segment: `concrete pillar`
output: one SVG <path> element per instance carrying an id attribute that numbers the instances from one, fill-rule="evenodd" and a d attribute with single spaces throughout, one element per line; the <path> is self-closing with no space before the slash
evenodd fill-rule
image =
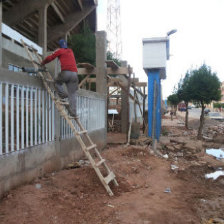
<path id="1" fill-rule="evenodd" d="M 70 31 L 69 31 L 65 33 L 65 39 L 67 42 L 70 36 Z"/>
<path id="2" fill-rule="evenodd" d="M 126 90 L 127 91 L 123 90 L 121 92 L 121 132 L 124 133 L 128 133 L 129 123 L 129 98 L 128 94 L 129 90 L 129 84 Z M 122 61 L 121 64 L 122 67 L 127 67 L 127 61 Z"/>
<path id="3" fill-rule="evenodd" d="M 0 68 L 2 65 L 2 2 L 0 2 Z"/>
<path id="4" fill-rule="evenodd" d="M 103 96 L 105 97 L 105 129 L 106 129 L 104 133 L 105 133 L 105 139 L 107 142 L 107 114 L 108 109 L 107 96 L 108 92 L 107 83 L 107 79 L 106 62 L 105 64 L 106 58 L 106 52 L 107 48 L 106 39 L 106 32 L 104 31 L 100 31 L 96 32 L 96 92 L 98 92 Z"/>
<path id="5" fill-rule="evenodd" d="M 105 61 L 106 59 L 106 47 L 107 49 L 106 42 L 106 32 L 104 31 L 100 31 L 96 32 L 96 92 L 98 92 L 107 97 L 107 82 L 106 65 Z"/>
<path id="6" fill-rule="evenodd" d="M 47 50 L 47 13 L 48 5 L 47 3 L 44 7 L 39 10 L 39 22 L 38 39 L 38 43 L 43 49 L 43 54 L 45 57 Z"/>

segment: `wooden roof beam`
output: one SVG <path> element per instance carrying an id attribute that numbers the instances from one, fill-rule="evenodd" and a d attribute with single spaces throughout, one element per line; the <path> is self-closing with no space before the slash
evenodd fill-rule
<path id="1" fill-rule="evenodd" d="M 134 84 L 136 87 L 146 87 L 147 86 L 147 82 L 138 82 Z"/>
<path id="2" fill-rule="evenodd" d="M 25 17 L 26 17 L 35 11 L 38 10 L 43 7 L 47 4 L 51 4 L 56 0 L 40 0 L 36 1 L 26 0 L 21 0 L 19 3 L 14 5 L 14 7 L 13 7 L 5 13 L 3 15 L 3 20 L 7 25 L 12 26 L 18 24 L 23 21 Z"/>
<path id="3" fill-rule="evenodd" d="M 144 97 L 144 94 L 138 89 L 133 85 L 131 87 L 136 91 L 143 97 Z"/>
<path id="4" fill-rule="evenodd" d="M 139 78 L 131 78 L 131 83 L 135 83 L 139 82 Z"/>
<path id="5" fill-rule="evenodd" d="M 87 82 L 91 83 L 95 83 L 96 82 L 96 78 L 89 78 L 88 77 Z"/>
<path id="6" fill-rule="evenodd" d="M 78 63 L 77 66 L 80 67 L 81 65 L 82 68 L 86 68 L 88 70 L 93 70 L 95 68 L 92 64 L 88 63 Z"/>
<path id="7" fill-rule="evenodd" d="M 119 67 L 118 69 L 114 70 L 113 69 L 109 67 L 108 69 L 107 67 L 107 74 L 123 75 L 129 74 L 129 68 L 127 67 Z"/>
<path id="8" fill-rule="evenodd" d="M 119 66 L 115 61 L 111 60 L 108 60 L 106 61 L 107 67 L 111 67 L 113 71 L 114 70 L 115 70 L 119 68 Z"/>
<path id="9" fill-rule="evenodd" d="M 65 21 L 64 17 L 57 6 L 53 1 L 51 5 L 54 10 L 62 22 L 65 23 Z"/>
<path id="10" fill-rule="evenodd" d="M 86 17 L 96 8 L 96 5 L 92 5 L 84 8 L 83 11 L 72 13 L 68 16 L 65 19 L 65 23 L 63 24 L 58 25 L 48 29 L 48 43 L 57 39 L 64 36 L 64 34 L 73 29 Z"/>
<path id="11" fill-rule="evenodd" d="M 120 75 L 124 75 L 128 74 L 129 70 L 127 67 L 119 67 L 119 69 L 115 70 L 110 69 L 112 68 L 107 68 L 107 74 L 110 75 L 108 74 Z M 92 69 L 88 69 L 86 68 L 92 65 L 88 64 L 90 65 L 86 65 L 89 63 L 81 63 L 78 65 L 85 64 L 85 68 L 83 65 L 82 68 L 78 68 L 79 73 L 80 75 L 87 74 L 95 74 L 96 76 L 96 68 L 94 68 L 91 70 Z"/>
<path id="12" fill-rule="evenodd" d="M 82 75 L 95 74 L 96 76 L 96 69 L 95 68 L 91 70 L 84 68 L 78 68 L 78 75 Z"/>

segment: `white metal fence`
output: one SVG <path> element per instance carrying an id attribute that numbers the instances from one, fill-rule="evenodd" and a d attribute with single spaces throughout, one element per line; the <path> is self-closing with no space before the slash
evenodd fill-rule
<path id="1" fill-rule="evenodd" d="M 0 82 L 0 150 L 0 155 L 5 154 L 16 151 L 36 145 L 51 141 L 54 139 L 54 105 L 50 97 L 45 90 L 38 88 L 27 86 L 18 85 L 7 83 Z"/>
<path id="2" fill-rule="evenodd" d="M 6 154 L 17 151 L 37 145 L 52 141 L 55 139 L 55 108 L 54 104 L 46 90 L 36 87 L 14 84 L 0 81 L 0 151 L 0 155 Z M 105 118 L 105 100 L 94 96 L 85 96 L 77 95 L 77 113 L 84 128 L 89 131 L 105 128 L 106 123 Z M 64 139 L 74 137 L 72 132 L 66 121 L 61 116 L 60 121 L 60 133 L 61 139 Z M 80 129 L 76 126 L 78 131 Z"/>
<path id="3" fill-rule="evenodd" d="M 105 123 L 106 125 L 105 118 L 105 100 L 98 98 L 89 97 L 85 96 L 77 96 L 77 114 L 80 118 L 80 120 L 84 128 L 89 131 L 105 128 Z M 65 120 L 65 119 L 61 118 L 61 124 L 60 135 L 62 139 L 69 138 L 74 136 L 71 130 L 71 129 Z M 76 126 L 77 130 L 79 130 L 80 129 Z"/>

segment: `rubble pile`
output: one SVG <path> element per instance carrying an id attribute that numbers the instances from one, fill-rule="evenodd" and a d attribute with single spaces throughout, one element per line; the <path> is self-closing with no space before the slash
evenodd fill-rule
<path id="1" fill-rule="evenodd" d="M 219 124 L 207 127 L 204 128 L 203 134 L 205 139 L 211 139 L 215 142 L 222 143 L 224 143 L 224 123 L 221 123 Z"/>
<path id="2" fill-rule="evenodd" d="M 162 136 L 174 137 L 187 136 L 197 136 L 197 130 L 191 129 L 187 129 L 184 127 L 179 127 L 171 126 L 169 127 L 162 127 L 162 133 L 161 131 Z"/>
<path id="3" fill-rule="evenodd" d="M 170 137 L 172 138 L 165 137 L 161 137 L 160 142 L 160 150 L 164 153 L 168 154 L 170 158 L 171 157 L 180 157 L 187 156 L 198 153 L 202 152 L 203 148 L 203 146 L 202 141 L 200 141 L 193 139 L 185 137 Z"/>
<path id="4" fill-rule="evenodd" d="M 144 135 L 140 135 L 138 139 L 131 139 L 130 142 L 131 145 L 136 145 L 143 146 L 150 145 L 152 142 L 152 138 L 148 137 Z"/>

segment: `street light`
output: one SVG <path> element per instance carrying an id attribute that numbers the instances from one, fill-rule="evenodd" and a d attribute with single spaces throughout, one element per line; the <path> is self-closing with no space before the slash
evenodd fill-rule
<path id="1" fill-rule="evenodd" d="M 167 31 L 167 36 L 169 36 L 177 32 L 177 29 L 174 29 L 170 30 L 168 33 Z"/>
<path id="2" fill-rule="evenodd" d="M 177 32 L 177 29 L 173 29 L 168 32 L 167 33 L 167 38 L 166 36 L 167 40 L 167 44 L 166 42 L 168 53 L 167 51 L 168 57 L 167 58 L 168 60 L 170 56 L 169 52 L 170 44 L 169 36 Z"/>

